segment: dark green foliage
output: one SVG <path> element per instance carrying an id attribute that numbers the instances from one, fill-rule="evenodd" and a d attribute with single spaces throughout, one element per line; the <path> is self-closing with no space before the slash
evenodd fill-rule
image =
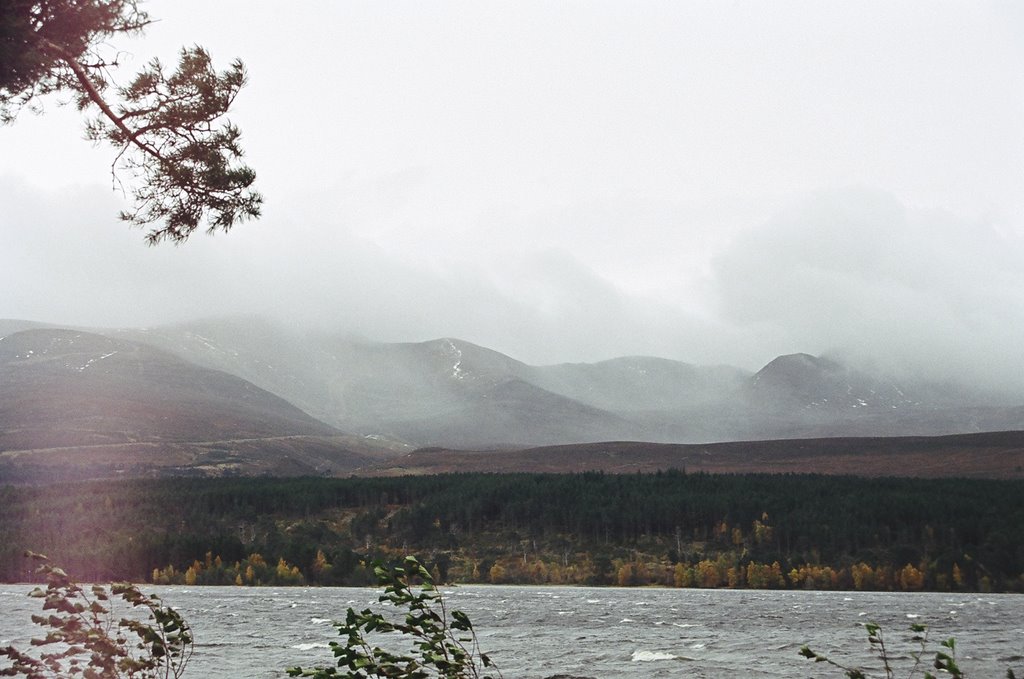
<path id="1" fill-rule="evenodd" d="M 405 679 L 427 679 L 431 677 L 442 677 L 446 679 L 488 679 L 487 668 L 492 668 L 492 663 L 487 655 L 481 652 L 470 620 L 463 612 L 456 610 L 448 611 L 443 598 L 434 585 L 431 574 L 417 558 L 408 555 L 398 567 L 374 563 L 374 572 L 378 586 L 385 588 L 378 601 L 397 609 L 400 619 L 369 609 L 358 612 L 349 607 L 344 622 L 334 623 L 340 634 L 346 640 L 342 643 L 332 642 L 333 653 L 337 660 L 337 666 L 306 669 L 295 667 L 287 669 L 289 675 L 317 678 L 340 677 L 351 679 L 369 679 L 375 677 L 399 677 Z M 392 633 L 402 634 L 402 640 L 413 647 L 410 652 L 395 652 L 376 645 L 373 640 Z M 417 579 L 421 584 L 418 589 L 413 586 Z"/>
<path id="2" fill-rule="evenodd" d="M 157 225 L 146 236 L 151 245 L 166 239 L 181 243 L 205 220 L 210 232 L 230 229 L 235 223 L 259 216 L 262 196 L 251 189 L 256 174 L 241 162 L 240 131 L 224 118 L 246 79 L 244 67 L 237 59 L 227 71 L 217 74 L 206 51 L 200 47 L 182 49 L 177 70 L 169 76 L 155 59 L 126 87 L 112 87 L 112 72 L 117 66 L 117 55 L 104 42 L 115 35 L 139 33 L 151 21 L 134 0 L 55 0 L 39 2 L 13 0 L 0 4 L 0 124 L 11 123 L 25 105 L 38 109 L 39 96 L 62 92 L 70 94 L 81 110 L 98 109 L 99 113 L 87 126 L 87 137 L 96 142 L 107 142 L 117 151 L 111 170 L 131 173 L 134 207 L 120 216 L 136 226 Z"/>
<path id="3" fill-rule="evenodd" d="M 46 589 L 36 588 L 29 595 L 43 600 L 42 609 L 51 613 L 32 616 L 32 621 L 46 630 L 45 637 L 32 639 L 32 646 L 44 649 L 36 656 L 10 646 L 0 649 L 0 656 L 8 658 L 10 665 L 0 668 L 0 676 L 23 676 L 33 679 L 57 678 L 80 675 L 89 679 L 166 679 L 181 677 L 192 653 L 193 641 L 190 627 L 176 611 L 163 605 L 158 597 L 143 594 L 133 584 L 112 584 L 109 589 L 98 585 L 85 588 L 70 578 L 64 570 L 53 565 L 42 555 L 27 553 L 32 559 L 42 562 L 37 571 L 46 578 Z M 124 603 L 126 616 L 119 618 L 114 609 L 118 598 Z M 144 618 L 127 614 L 133 609 L 144 611 Z"/>
<path id="4" fill-rule="evenodd" d="M 21 109 L 43 95 L 64 90 L 76 91 L 79 85 L 68 59 L 81 63 L 100 90 L 104 89 L 107 70 L 116 65 L 116 59 L 105 58 L 98 48 L 102 41 L 118 34 L 132 34 L 140 32 L 149 22 L 148 16 L 138 9 L 136 0 L 5 0 L 0 6 L 0 124 L 12 122 Z M 60 46 L 60 54 L 52 46 Z"/>
<path id="5" fill-rule="evenodd" d="M 591 554 L 594 566 L 593 584 L 614 583 L 612 561 L 638 548 L 695 562 L 695 543 L 706 551 L 734 549 L 742 552 L 739 564 L 780 562 L 784 571 L 808 562 L 844 567 L 860 561 L 899 568 L 911 562 L 925 574 L 924 588 L 1022 590 L 1024 584 L 1024 485 L 1020 481 L 881 479 L 816 476 L 720 476 L 667 472 L 649 475 L 454 475 L 427 477 L 331 479 L 186 479 L 106 481 L 34 487 L 0 487 L 0 580 L 26 580 L 19 554 L 29 548 L 47 551 L 87 579 L 148 579 L 153 569 L 172 565 L 181 570 L 210 551 L 232 564 L 257 551 L 272 565 L 282 558 L 300 568 L 309 583 L 362 584 L 369 575 L 358 565 L 361 558 L 419 551 L 445 572 L 444 556 L 459 551 L 474 554 L 484 575 L 494 559 L 536 544 L 556 555 Z M 767 512 L 773 530 L 770 539 L 737 547 L 715 528 L 723 522 L 748 529 Z M 333 568 L 318 575 L 309 570 L 318 549 L 323 551 Z M 956 563 L 962 582 L 938 582 L 936 573 L 949 573 Z"/>
<path id="6" fill-rule="evenodd" d="M 937 679 L 937 674 L 932 674 L 931 669 L 937 670 L 938 675 L 962 679 L 967 676 L 956 661 L 956 643 L 953 637 L 940 641 L 937 649 L 929 649 L 927 625 L 914 624 L 909 627 L 913 635 L 911 640 L 916 646 L 905 655 L 910 661 L 910 668 L 900 668 L 896 666 L 897 661 L 903 656 L 886 646 L 885 640 L 881 627 L 875 623 L 865 623 L 865 628 L 869 644 L 880 662 L 886 679 L 892 679 L 897 676 L 909 679 L 919 675 L 926 679 Z M 860 668 L 849 667 L 816 652 L 805 645 L 798 651 L 801 656 L 819 663 L 825 663 L 842 670 L 848 679 L 869 679 L 870 675 Z M 1010 679 L 1016 679 L 1012 669 L 1008 669 L 1006 675 Z"/>
<path id="7" fill-rule="evenodd" d="M 122 213 L 122 219 L 140 226 L 153 223 L 163 224 L 149 232 L 147 238 L 152 244 L 167 239 L 181 242 L 206 218 L 209 231 L 228 230 L 238 221 L 259 216 L 262 199 L 259 194 L 249 190 L 255 179 L 254 170 L 238 163 L 242 156 L 239 129 L 229 122 L 217 123 L 226 113 L 246 81 L 244 65 L 236 60 L 228 71 L 218 74 L 213 68 L 209 54 L 200 47 L 182 49 L 177 71 L 168 77 L 156 59 L 127 87 L 118 90 L 122 104 L 118 107 L 116 120 L 103 116 L 96 117 L 88 126 L 87 137 L 95 141 L 106 141 L 120 150 L 117 157 L 141 180 L 133 190 L 135 205 L 132 211 Z"/>

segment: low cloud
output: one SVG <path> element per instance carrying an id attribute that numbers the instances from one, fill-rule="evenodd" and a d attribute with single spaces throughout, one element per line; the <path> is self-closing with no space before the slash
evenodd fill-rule
<path id="1" fill-rule="evenodd" d="M 933 375 L 1008 385 L 1016 381 L 1021 362 L 1019 347 L 1024 346 L 1024 248 L 1020 235 L 1003 233 L 991 224 L 968 222 L 946 213 L 908 208 L 891 195 L 861 188 L 817 193 L 736 240 L 713 264 L 722 320 L 758 333 L 774 351 L 833 352 L 898 368 L 930 371 Z"/>
<path id="2" fill-rule="evenodd" d="M 454 335 L 533 363 L 598 360 L 632 352 L 689 357 L 681 338 L 694 338 L 692 331 L 677 332 L 683 314 L 625 291 L 568 250 L 559 247 L 467 252 L 448 260 L 431 251 L 412 261 L 405 250 L 392 252 L 344 226 L 344 216 L 275 207 L 259 222 L 240 225 L 229 235 L 195 235 L 183 246 L 146 247 L 141 234 L 116 221 L 117 199 L 91 188 L 57 194 L 32 189 L 12 181 L 0 181 L 0 203 L 18 206 L 0 219 L 0 236 L 7 245 L 0 268 L 0 284 L 8 293 L 0 304 L 0 316 L 95 327 L 147 326 L 221 315 L 261 315 L 293 326 L 348 333 L 386 341 L 416 341 Z"/>
<path id="3" fill-rule="evenodd" d="M 220 315 L 258 314 L 293 326 L 347 333 L 385 341 L 417 341 L 453 335 L 534 364 L 599 360 L 619 355 L 650 354 L 705 364 L 726 362 L 755 370 L 778 354 L 797 352 L 838 354 L 856 362 L 997 386 L 1016 386 L 1024 340 L 1024 244 L 1020 235 L 944 213 L 908 207 L 888 193 L 859 189 L 820 192 L 798 202 L 761 224 L 713 242 L 719 254 L 708 259 L 707 246 L 685 256 L 711 262 L 699 276 L 667 281 L 658 288 L 630 285 L 627 271 L 609 269 L 614 253 L 590 245 L 577 251 L 557 240 L 446 250 L 443 241 L 419 257 L 347 227 L 344 208 L 333 214 L 275 205 L 262 220 L 213 237 L 198 234 L 182 247 L 146 247 L 141 234 L 116 221 L 118 199 L 94 188 L 51 194 L 0 178 L 0 204 L 11 206 L 0 221 L 0 236 L 5 244 L 0 260 L 0 316 L 97 327 L 158 325 Z M 685 248 L 686 238 L 664 238 L 664 248 L 651 259 L 670 271 L 671 248 Z M 631 254 L 633 264 L 643 261 L 638 246 Z"/>

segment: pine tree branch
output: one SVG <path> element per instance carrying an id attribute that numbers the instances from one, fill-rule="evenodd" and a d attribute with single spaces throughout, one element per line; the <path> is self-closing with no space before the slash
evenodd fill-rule
<path id="1" fill-rule="evenodd" d="M 111 108 L 90 78 L 84 67 L 65 49 L 49 40 L 43 40 L 42 44 L 46 49 L 59 58 L 72 70 L 82 88 L 88 97 L 114 125 L 126 135 L 126 144 L 133 144 L 144 152 L 159 161 L 165 160 L 159 151 L 139 140 L 140 131 L 130 129 L 124 122 Z"/>

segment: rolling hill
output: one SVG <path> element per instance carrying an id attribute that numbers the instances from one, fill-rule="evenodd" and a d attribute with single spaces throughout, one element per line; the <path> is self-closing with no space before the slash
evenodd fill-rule
<path id="1" fill-rule="evenodd" d="M 77 467 L 91 460 L 106 469 L 131 467 L 137 472 L 151 468 L 197 466 L 201 449 L 219 458 L 219 470 L 282 470 L 279 462 L 263 457 L 263 465 L 250 464 L 252 455 L 239 457 L 233 453 L 242 444 L 252 449 L 257 442 L 294 440 L 305 437 L 327 442 L 342 432 L 316 420 L 284 400 L 236 376 L 192 364 L 148 345 L 75 330 L 31 329 L 0 337 L 0 466 L 13 474 L 12 468 L 45 464 L 56 471 L 63 463 Z M 335 465 L 354 466 L 367 460 L 336 442 L 321 445 L 314 458 L 324 458 L 305 466 L 307 473 L 337 457 Z M 286 467 L 304 466 L 292 460 Z"/>

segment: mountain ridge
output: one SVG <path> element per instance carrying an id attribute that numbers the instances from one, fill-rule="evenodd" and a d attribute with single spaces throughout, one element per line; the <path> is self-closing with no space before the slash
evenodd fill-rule
<path id="1" fill-rule="evenodd" d="M 422 342 L 383 343 L 323 333 L 302 333 L 256 319 L 215 319 L 151 328 L 127 328 L 104 331 L 109 338 L 148 346 L 202 369 L 212 370 L 249 383 L 331 430 L 317 435 L 346 435 L 385 456 L 423 447 L 521 449 L 529 447 L 628 440 L 656 443 L 697 443 L 862 436 L 926 436 L 1024 429 L 1024 408 L 924 381 L 898 382 L 891 377 L 850 367 L 833 357 L 793 354 L 778 356 L 756 372 L 728 366 L 701 366 L 657 357 L 626 356 L 593 363 L 567 363 L 533 366 L 488 348 L 450 336 Z M 27 325 L 38 331 L 40 324 L 0 319 L 0 330 Z"/>

